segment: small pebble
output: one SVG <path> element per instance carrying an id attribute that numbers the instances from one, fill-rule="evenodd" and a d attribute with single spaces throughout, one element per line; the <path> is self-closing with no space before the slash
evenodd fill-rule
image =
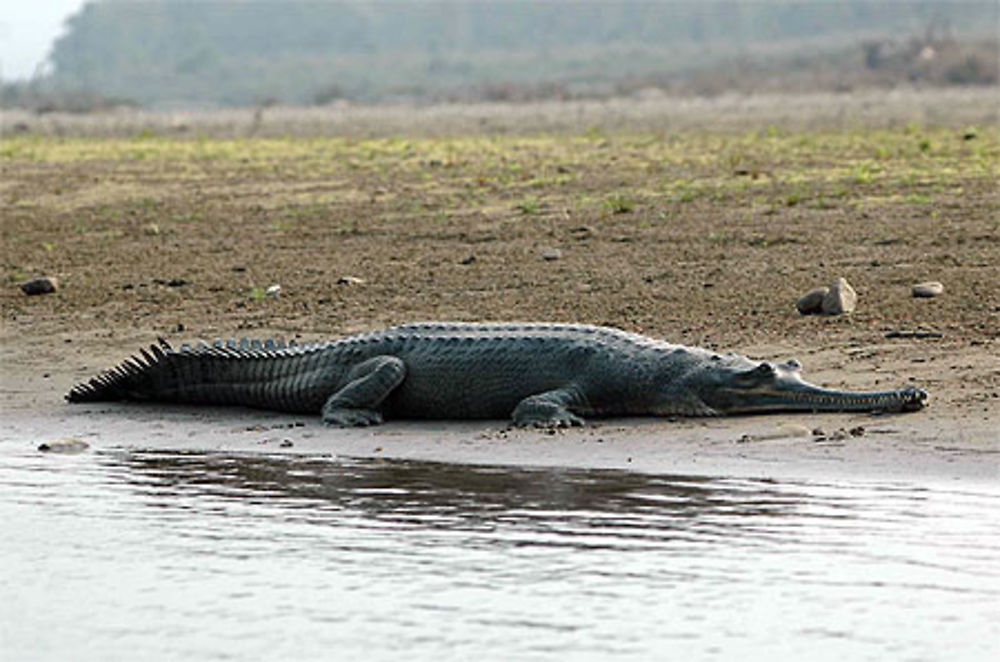
<path id="1" fill-rule="evenodd" d="M 829 292 L 829 288 L 825 287 L 819 287 L 811 290 L 799 298 L 796 302 L 796 308 L 800 314 L 805 315 L 822 313 L 823 300 Z"/>
<path id="2" fill-rule="evenodd" d="M 47 294 L 55 292 L 59 287 L 57 278 L 52 277 L 42 277 L 22 283 L 20 287 L 25 294 L 31 296 L 36 295 Z"/>
<path id="3" fill-rule="evenodd" d="M 280 447 L 285 448 L 293 447 L 294 445 L 293 441 L 291 439 L 285 438 L 286 439 L 282 439 L 279 445 Z"/>
<path id="4" fill-rule="evenodd" d="M 776 426 L 775 432 L 784 437 L 804 437 L 809 436 L 810 430 L 806 427 L 802 425 L 789 423 L 783 423 Z"/>
<path id="5" fill-rule="evenodd" d="M 822 313 L 828 315 L 839 315 L 852 313 L 856 307 L 857 297 L 856 293 L 847 280 L 841 277 L 836 280 L 831 286 L 829 290 L 822 300 Z"/>
<path id="6" fill-rule="evenodd" d="M 69 438 L 40 444 L 37 450 L 44 452 L 66 454 L 74 454 L 83 452 L 90 447 L 88 443 L 79 439 Z"/>
<path id="7" fill-rule="evenodd" d="M 351 276 L 341 276 L 337 281 L 337 285 L 358 285 L 366 283 L 363 279 L 357 277 Z"/>
<path id="8" fill-rule="evenodd" d="M 281 286 L 278 284 L 274 284 L 265 289 L 265 295 L 269 297 L 275 298 L 279 296 L 281 291 Z"/>
<path id="9" fill-rule="evenodd" d="M 916 298 L 930 298 L 938 296 L 942 294 L 944 290 L 943 284 L 935 281 L 929 281 L 927 282 L 919 283 L 912 286 L 912 296 Z"/>
<path id="10" fill-rule="evenodd" d="M 554 261 L 562 258 L 563 254 L 561 250 L 557 248 L 545 248 L 541 253 L 542 258 L 547 261 Z"/>

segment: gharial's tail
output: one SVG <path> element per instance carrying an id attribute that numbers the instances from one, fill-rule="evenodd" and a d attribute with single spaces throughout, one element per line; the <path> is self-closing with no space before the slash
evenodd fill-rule
<path id="1" fill-rule="evenodd" d="M 151 400 L 167 402 L 197 402 L 221 404 L 253 404 L 260 385 L 274 379 L 281 358 L 289 359 L 286 349 L 297 347 L 293 340 L 289 345 L 271 340 L 230 340 L 224 344 L 220 339 L 210 345 L 202 342 L 193 347 L 186 344 L 175 350 L 163 337 L 157 343 L 95 377 L 73 387 L 64 398 L 72 403 L 129 400 Z"/>
<path id="2" fill-rule="evenodd" d="M 137 355 L 127 359 L 117 366 L 106 371 L 86 382 L 75 385 L 64 398 L 71 403 L 141 399 L 149 399 L 157 392 L 159 383 L 163 381 L 161 374 L 169 363 L 168 357 L 176 352 L 164 338 L 158 338 L 159 344 L 152 344 L 148 350 L 140 349 L 141 357 Z"/>

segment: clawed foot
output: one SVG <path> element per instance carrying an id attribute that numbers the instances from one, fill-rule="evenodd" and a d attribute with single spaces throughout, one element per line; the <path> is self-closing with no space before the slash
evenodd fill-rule
<path id="1" fill-rule="evenodd" d="M 567 428 L 577 426 L 583 426 L 585 423 L 583 419 L 567 411 L 564 411 L 546 416 L 530 415 L 523 415 L 515 418 L 513 422 L 515 427 L 532 427 L 542 429 Z"/>
<path id="2" fill-rule="evenodd" d="M 323 412 L 323 422 L 328 425 L 343 427 L 366 427 L 383 423 L 383 417 L 379 412 L 367 409 L 337 408 L 333 408 Z"/>

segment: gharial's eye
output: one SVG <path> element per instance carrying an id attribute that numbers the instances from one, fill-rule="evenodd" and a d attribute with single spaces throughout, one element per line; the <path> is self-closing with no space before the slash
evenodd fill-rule
<path id="1" fill-rule="evenodd" d="M 755 367 L 740 374 L 739 376 L 744 379 L 751 382 L 761 381 L 773 377 L 775 374 L 775 368 L 770 362 L 763 362 Z"/>

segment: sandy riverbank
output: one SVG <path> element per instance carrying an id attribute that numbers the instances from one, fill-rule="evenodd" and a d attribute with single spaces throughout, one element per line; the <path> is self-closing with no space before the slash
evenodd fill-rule
<path id="1" fill-rule="evenodd" d="M 862 94 L 837 98 L 844 111 L 832 119 L 814 96 L 765 103 L 753 98 L 666 104 L 545 107 L 546 123 L 455 123 L 456 108 L 423 109 L 410 126 L 398 109 L 388 109 L 390 132 L 373 131 L 364 116 L 309 117 L 282 137 L 198 137 L 132 130 L 128 121 L 104 132 L 78 127 L 83 138 L 52 137 L 42 125 L 4 138 L 0 258 L 8 284 L 0 289 L 0 394 L 5 442 L 33 444 L 65 436 L 84 438 L 97 448 L 150 444 L 163 447 L 415 457 L 445 461 L 600 466 L 715 474 L 901 477 L 912 475 L 995 479 L 1000 465 L 1000 232 L 996 183 L 1000 170 L 997 128 L 941 103 L 957 93 L 995 111 L 995 91 L 927 91 L 893 95 Z M 681 343 L 743 353 L 757 359 L 799 358 L 809 381 L 833 387 L 869 390 L 914 384 L 932 394 L 927 410 L 904 416 L 802 415 L 671 422 L 617 421 L 549 436 L 529 430 L 500 435 L 503 423 L 394 424 L 372 431 L 331 431 L 308 419 L 295 429 L 245 430 L 298 420 L 256 412 L 66 406 L 61 397 L 72 384 L 110 366 L 162 335 L 176 342 L 200 338 L 275 335 L 313 340 L 419 319 L 564 321 L 612 325 Z M 793 307 L 797 295 L 845 276 L 860 294 L 853 316 L 800 317 Z M 865 427 L 864 435 L 837 440 L 775 435 L 786 424 L 828 431 Z M 62 287 L 54 294 L 26 298 L 17 284 L 35 275 L 58 276 Z M 909 287 L 924 280 L 942 281 L 946 292 L 935 299 L 914 299 Z M 940 338 L 887 337 L 887 331 L 936 330 Z M 516 119 L 529 110 L 471 109 Z M 679 119 L 716 116 L 720 122 L 687 123 Z M 262 440 L 289 437 L 291 449 Z M 281 286 L 280 297 L 263 294 L 273 283 Z"/>

